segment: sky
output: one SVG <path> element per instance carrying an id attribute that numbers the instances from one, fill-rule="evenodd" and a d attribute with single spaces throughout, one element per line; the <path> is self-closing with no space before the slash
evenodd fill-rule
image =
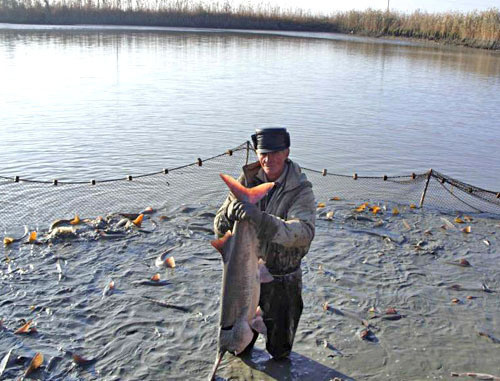
<path id="1" fill-rule="evenodd" d="M 368 8 L 386 10 L 389 1 L 390 10 L 410 13 L 418 9 L 432 13 L 440 12 L 455 11 L 467 12 L 477 10 L 484 10 L 495 7 L 500 9 L 500 0 L 266 0 L 262 1 L 246 0 L 232 0 L 231 3 L 235 4 L 244 3 L 252 5 L 263 4 L 277 5 L 284 9 L 288 8 L 295 9 L 300 8 L 306 10 L 310 10 L 316 13 L 323 13 L 328 14 L 340 11 L 345 11 L 354 9 L 359 10 L 364 10 Z"/>

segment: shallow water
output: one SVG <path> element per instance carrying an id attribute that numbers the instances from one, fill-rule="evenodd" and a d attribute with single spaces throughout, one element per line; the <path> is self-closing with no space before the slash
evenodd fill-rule
<path id="1" fill-rule="evenodd" d="M 479 332 L 500 340 L 500 280 L 498 243 L 499 219 L 472 216 L 471 233 L 465 234 L 451 216 L 400 207 L 400 215 L 392 216 L 390 204 L 382 214 L 353 213 L 354 205 L 343 202 L 333 202 L 318 211 L 317 233 L 310 251 L 303 261 L 304 285 L 304 310 L 290 361 L 279 363 L 269 360 L 261 337 L 251 356 L 241 359 L 226 354 L 218 375 L 221 379 L 297 380 L 364 379 L 448 379 L 451 372 L 481 372 L 499 375 L 500 345 Z M 160 210 L 145 219 L 143 227 L 148 233 L 131 230 L 116 239 L 70 239 L 42 245 L 14 243 L 4 251 L 10 260 L 0 263 L 2 298 L 0 302 L 0 318 L 4 320 L 0 338 L 0 358 L 13 349 L 3 376 L 8 380 L 20 378 L 34 352 L 43 352 L 45 359 L 43 368 L 32 376 L 44 380 L 203 379 L 208 375 L 215 357 L 222 268 L 219 256 L 210 244 L 214 207 L 190 205 Z M 178 245 L 172 252 L 178 267 L 172 269 L 158 269 L 154 260 L 165 250 Z M 39 332 L 29 335 L 17 335 L 12 332 L 31 319 Z M 76 366 L 71 359 L 72 352 L 94 361 L 84 366 Z M 371 340 L 361 340 L 362 318 L 370 323 Z M 155 272 L 169 283 L 161 286 L 146 284 Z M 384 313 L 391 306 L 402 316 L 399 320 L 385 320 Z M 466 258 L 471 268 L 448 264 Z M 333 220 L 326 220 L 326 211 L 335 210 Z M 111 279 L 115 282 L 115 290 L 105 291 Z M 482 284 L 487 285 L 494 293 L 482 292 Z M 168 302 L 169 306 L 158 304 L 150 299 Z M 448 288 L 459 284 L 463 292 Z M 453 297 L 461 301 L 452 304 Z M 327 301 L 328 309 L 321 307 Z"/>

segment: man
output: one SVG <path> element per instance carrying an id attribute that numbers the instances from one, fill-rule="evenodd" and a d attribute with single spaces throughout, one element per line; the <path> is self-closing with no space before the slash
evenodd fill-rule
<path id="1" fill-rule="evenodd" d="M 267 330 L 266 350 L 276 359 L 287 358 L 291 351 L 295 334 L 303 308 L 301 293 L 302 289 L 302 272 L 300 266 L 302 257 L 307 253 L 315 233 L 315 202 L 312 186 L 297 164 L 288 159 L 290 143 L 290 137 L 285 128 L 267 128 L 256 130 L 256 134 L 252 135 L 253 145 L 258 155 L 258 162 L 243 166 L 243 173 L 237 181 L 250 188 L 265 182 L 275 182 L 275 187 L 256 205 L 238 201 L 231 192 L 215 216 L 214 224 L 215 232 L 220 236 L 233 227 L 235 221 L 248 220 L 255 223 L 263 257 L 267 267 L 274 278 L 273 282 L 261 284 L 261 291 L 259 303 Z M 252 348 L 259 334 L 255 333 L 254 339 L 244 352 Z"/>

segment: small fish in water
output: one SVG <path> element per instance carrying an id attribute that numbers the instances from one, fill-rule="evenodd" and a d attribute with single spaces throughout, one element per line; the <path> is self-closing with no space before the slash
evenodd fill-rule
<path id="1" fill-rule="evenodd" d="M 405 227 L 407 230 L 411 230 L 411 227 L 405 219 L 403 219 L 402 222 Z"/>
<path id="2" fill-rule="evenodd" d="M 30 328 L 32 324 L 32 320 L 29 321 L 15 331 L 14 334 L 26 334 L 30 333 Z"/>
<path id="3" fill-rule="evenodd" d="M 490 289 L 486 283 L 482 283 L 482 290 L 485 292 L 489 293 L 493 293 L 494 291 Z"/>
<path id="4" fill-rule="evenodd" d="M 357 212 L 362 212 L 368 207 L 368 203 L 366 202 L 358 206 L 355 210 Z"/>
<path id="5" fill-rule="evenodd" d="M 462 258 L 462 259 L 459 260 L 459 265 L 463 266 L 464 267 L 470 267 L 471 265 L 467 260 Z"/>
<path id="6" fill-rule="evenodd" d="M 60 226 L 64 226 L 71 225 L 71 220 L 65 219 L 61 219 L 54 221 L 50 226 L 49 228 L 49 232 L 53 231 L 56 228 Z"/>
<path id="7" fill-rule="evenodd" d="M 379 318 L 383 320 L 394 321 L 399 320 L 405 316 L 405 315 L 400 314 L 394 307 L 389 307 L 385 310 L 383 314 L 378 314 L 377 315 L 376 310 L 373 306 L 369 311 L 372 315 L 368 318 L 371 319 L 375 319 Z M 368 327 L 371 325 L 363 322 L 365 322 L 366 321 L 363 321 L 362 324 Z"/>
<path id="8" fill-rule="evenodd" d="M 129 218 L 125 217 L 121 219 L 116 223 L 115 228 L 123 228 L 127 229 L 132 225 L 132 221 Z"/>
<path id="9" fill-rule="evenodd" d="M 31 232 L 28 239 L 28 243 L 35 243 L 37 238 L 37 233 L 38 232 L 35 231 Z"/>
<path id="10" fill-rule="evenodd" d="M 444 217 L 440 217 L 440 218 L 445 224 L 446 228 L 456 229 L 455 225 L 449 221 L 449 220 Z"/>
<path id="11" fill-rule="evenodd" d="M 108 295 L 110 295 L 113 291 L 115 287 L 115 283 L 112 279 L 106 286 L 103 291 L 103 293 L 102 298 L 103 298 Z"/>
<path id="12" fill-rule="evenodd" d="M 23 235 L 19 237 L 12 237 L 6 236 L 8 237 L 4 237 L 3 242 L 5 246 L 7 246 L 13 243 L 21 241 L 23 239 L 28 235 L 29 231 L 27 226 L 23 227 L 25 228 Z"/>
<path id="13" fill-rule="evenodd" d="M 155 266 L 159 268 L 171 267 L 175 267 L 175 260 L 171 257 L 169 256 L 171 252 L 175 249 L 180 247 L 182 245 L 178 245 L 168 249 L 158 256 L 155 261 Z M 173 259 L 168 259 L 171 258 Z"/>
<path id="14" fill-rule="evenodd" d="M 381 316 L 381 319 L 385 320 L 389 320 L 393 321 L 401 319 L 404 316 L 400 314 L 399 314 L 397 310 L 393 307 L 388 307 L 385 312 L 385 314 Z"/>
<path id="15" fill-rule="evenodd" d="M 56 264 L 56 268 L 59 275 L 59 281 L 61 281 L 63 277 L 64 277 L 62 268 L 61 264 L 59 260 L 57 260 Z"/>
<path id="16" fill-rule="evenodd" d="M 127 235 L 123 232 L 119 231 L 99 231 L 99 238 L 106 239 L 113 239 L 122 238 L 126 236 Z"/>
<path id="17" fill-rule="evenodd" d="M 365 328 L 359 332 L 359 337 L 363 340 L 371 341 L 375 341 L 375 336 L 371 330 L 367 328 Z"/>
<path id="18" fill-rule="evenodd" d="M 75 238 L 77 237 L 77 233 L 75 228 L 74 227 L 66 226 L 60 226 L 51 230 L 51 231 L 47 238 L 49 240 L 53 240 L 57 238 Z"/>
<path id="19" fill-rule="evenodd" d="M 165 280 L 161 280 L 160 278 L 160 274 L 156 273 L 148 280 L 144 280 L 136 281 L 132 282 L 132 285 L 140 285 L 159 286 L 163 286 L 169 284 L 169 282 Z"/>
<path id="20" fill-rule="evenodd" d="M 385 313 L 389 315 L 397 314 L 397 310 L 394 307 L 390 307 L 386 309 Z"/>
<path id="21" fill-rule="evenodd" d="M 479 331 L 478 334 L 480 336 L 487 338 L 493 342 L 499 344 L 500 342 L 500 340 L 489 334 L 485 332 L 481 331 Z"/>
<path id="22" fill-rule="evenodd" d="M 481 288 L 476 288 L 464 287 L 459 284 L 454 284 L 447 287 L 448 289 L 456 291 L 465 291 L 476 292 L 480 292 L 482 291 L 487 293 L 491 293 L 496 292 L 492 290 L 484 283 L 483 283 Z"/>
<path id="23" fill-rule="evenodd" d="M 184 312 L 190 312 L 190 309 L 186 307 L 176 305 L 169 303 L 168 302 L 155 299 L 152 298 L 147 296 L 143 296 L 143 298 L 150 301 L 163 307 L 174 309 Z"/>
<path id="24" fill-rule="evenodd" d="M 24 375 L 26 377 L 28 376 L 36 370 L 41 366 L 44 360 L 44 358 L 42 354 L 37 352 L 31 361 Z"/>
<path id="25" fill-rule="evenodd" d="M 95 362 L 97 360 L 93 359 L 87 359 L 77 354 L 73 353 L 72 355 L 72 359 L 74 363 L 80 366 L 84 367 Z"/>
<path id="26" fill-rule="evenodd" d="M 123 217 L 118 222 L 114 222 L 114 215 L 107 218 L 112 221 L 111 226 L 112 224 L 112 229 L 129 230 L 129 229 L 143 233 L 151 233 L 153 230 L 148 230 L 141 228 L 142 224 L 144 221 L 144 213 L 138 214 L 132 214 L 120 213 L 119 215 Z M 150 219 L 149 220 L 153 226 L 153 227 L 157 228 L 157 224 L 154 220 Z"/>
<path id="27" fill-rule="evenodd" d="M 467 234 L 471 233 L 472 229 L 471 226 L 467 226 L 462 229 L 461 230 L 462 232 Z"/>
<path id="28" fill-rule="evenodd" d="M 143 210 L 139 213 L 142 214 L 152 214 L 156 211 L 150 206 L 148 207 L 147 207 Z"/>
<path id="29" fill-rule="evenodd" d="M 167 267 L 171 268 L 175 268 L 176 266 L 174 257 L 172 256 L 173 257 L 168 257 L 165 262 L 166 262 Z"/>
<path id="30" fill-rule="evenodd" d="M 6 368 L 10 358 L 11 352 L 12 354 L 13 348 L 12 350 L 11 348 L 5 356 L 0 363 L 0 375 L 1 377 Z"/>
<path id="31" fill-rule="evenodd" d="M 465 373 L 458 373 L 452 372 L 451 375 L 453 377 L 470 377 L 475 378 L 481 380 L 500 381 L 500 377 L 495 376 L 493 375 L 482 373 L 469 372 Z"/>
<path id="32" fill-rule="evenodd" d="M 471 267 L 471 264 L 465 259 L 463 258 L 458 261 L 445 261 L 444 263 L 448 264 L 453 265 L 464 267 Z"/>

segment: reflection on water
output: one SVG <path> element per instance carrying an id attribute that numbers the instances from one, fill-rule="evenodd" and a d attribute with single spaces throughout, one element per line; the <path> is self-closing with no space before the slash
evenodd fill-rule
<path id="1" fill-rule="evenodd" d="M 330 34 L 292 33 L 268 33 L 147 28 L 35 27 L 4 25 L 0 32 L 0 88 L 1 174 L 44 179 L 114 178 L 171 167 L 221 152 L 246 140 L 254 128 L 269 125 L 285 125 L 292 133 L 292 155 L 305 166 L 348 174 L 402 174 L 424 171 L 431 167 L 467 182 L 493 190 L 500 188 L 497 176 L 500 166 L 498 127 L 500 83 L 500 54 L 488 51 Z"/>

